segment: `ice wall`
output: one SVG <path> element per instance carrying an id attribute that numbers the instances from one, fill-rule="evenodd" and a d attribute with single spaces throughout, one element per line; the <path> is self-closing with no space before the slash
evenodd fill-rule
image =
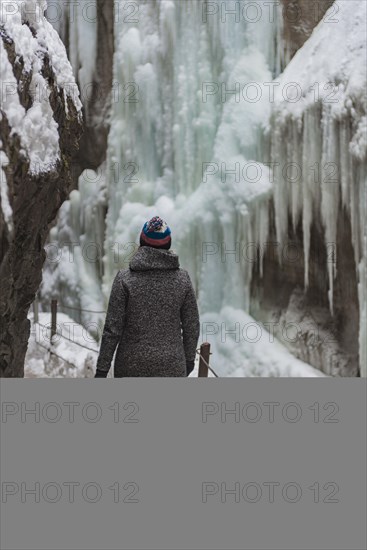
<path id="1" fill-rule="evenodd" d="M 353 244 L 359 280 L 360 314 L 360 372 L 365 375 L 366 355 L 365 250 L 366 167 L 365 148 L 366 109 L 364 100 L 366 55 L 364 24 L 366 17 L 364 1 L 338 3 L 338 17 L 332 8 L 274 85 L 276 90 L 273 104 L 267 86 L 284 62 L 279 45 L 284 26 L 279 11 L 250 24 L 248 18 L 224 15 L 220 10 L 209 15 L 201 2 L 187 2 L 179 7 L 173 2 L 141 3 L 137 22 L 122 25 L 116 40 L 114 74 L 122 89 L 129 92 L 128 100 L 115 103 L 109 142 L 108 167 L 119 175 L 109 187 L 104 288 L 107 293 L 117 263 L 126 267 L 124 253 L 116 260 L 116 246 L 124 249 L 134 241 L 144 220 L 157 211 L 168 220 L 175 236 L 174 245 L 196 284 L 201 312 L 220 311 L 223 306 L 232 306 L 249 311 L 250 287 L 254 257 L 247 253 L 267 241 L 269 218 L 268 200 L 274 200 L 277 239 L 282 246 L 287 240 L 289 215 L 294 228 L 302 220 L 305 260 L 304 284 L 307 290 L 311 224 L 315 218 L 322 221 L 326 244 L 335 243 L 340 200 L 351 219 Z M 302 176 L 298 184 L 292 184 L 277 171 L 272 174 L 266 164 L 267 159 L 281 166 L 292 163 L 301 169 Z M 333 287 L 337 262 L 336 258 L 323 266 L 329 279 L 329 305 L 333 313 Z M 296 102 L 291 92 L 284 100 L 284 89 L 294 81 L 302 92 Z M 270 138 L 271 146 L 269 158 L 264 135 Z M 241 89 L 241 96 L 232 93 L 238 83 Z M 124 168 L 132 170 L 133 175 L 125 177 Z M 233 10 L 236 3 L 227 2 L 226 7 Z M 119 5 L 122 12 L 127 2 L 121 1 Z M 320 178 L 311 170 L 318 167 Z M 257 88 L 256 102 L 251 94 Z M 274 176 L 274 190 L 269 182 Z M 340 177 L 334 178 L 334 168 Z"/>
<path id="2" fill-rule="evenodd" d="M 269 169 L 261 163 L 262 133 L 270 115 L 270 105 L 266 98 L 264 83 L 271 83 L 274 52 L 275 14 L 270 17 L 263 6 L 262 17 L 254 24 L 240 13 L 232 15 L 220 9 L 207 13 L 205 2 L 189 1 L 182 3 L 163 0 L 159 2 L 140 2 L 137 22 L 124 22 L 116 35 L 114 74 L 122 96 L 114 103 L 107 161 L 109 175 L 115 170 L 115 179 L 110 178 L 106 237 L 104 287 L 106 292 L 116 269 L 116 242 L 122 249 L 136 240 L 144 220 L 156 212 L 165 217 L 172 228 L 175 248 L 196 284 L 202 312 L 218 309 L 224 304 L 247 308 L 249 303 L 250 263 L 243 260 L 243 254 L 237 253 L 235 260 L 224 249 L 233 250 L 240 241 L 242 247 L 267 236 L 267 199 L 271 191 Z M 239 2 L 226 2 L 226 10 L 237 10 Z M 120 14 L 124 12 L 128 3 L 123 0 L 119 3 Z M 243 92 L 242 88 L 247 82 L 255 85 Z"/>
<path id="3" fill-rule="evenodd" d="M 309 39 L 297 53 L 276 82 L 277 86 L 271 124 L 271 158 L 274 168 L 274 191 L 275 221 L 277 238 L 281 244 L 287 241 L 289 217 L 294 228 L 302 221 L 305 262 L 304 284 L 306 289 L 309 282 L 309 263 L 311 226 L 315 220 L 321 220 L 324 230 L 325 246 L 333 250 L 334 258 L 328 256 L 325 268 L 329 284 L 328 294 L 330 309 L 333 314 L 334 283 L 338 259 L 335 255 L 337 238 L 337 226 L 340 208 L 344 209 L 351 221 L 352 241 L 358 278 L 360 319 L 359 347 L 361 375 L 367 376 L 366 275 L 367 153 L 366 82 L 366 32 L 367 4 L 362 0 L 352 0 L 338 3 L 338 13 L 331 20 L 329 16 L 318 25 Z M 289 178 L 283 167 L 292 165 L 295 169 Z M 293 100 L 287 101 L 283 98 L 287 85 Z"/>
<path id="4" fill-rule="evenodd" d="M 46 266 L 40 290 L 45 307 L 48 312 L 51 298 L 57 298 L 59 309 L 81 323 L 98 339 L 101 334 L 105 317 L 104 311 L 105 299 L 101 292 L 102 264 L 106 207 L 106 187 L 104 165 L 98 171 L 86 170 L 79 177 L 78 188 L 71 192 L 69 200 L 64 202 L 59 211 L 56 225 L 51 229 L 46 247 Z"/>

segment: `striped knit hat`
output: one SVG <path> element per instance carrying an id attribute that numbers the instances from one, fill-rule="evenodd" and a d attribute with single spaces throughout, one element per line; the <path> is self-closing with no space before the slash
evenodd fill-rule
<path id="1" fill-rule="evenodd" d="M 171 244 L 171 231 L 167 223 L 158 216 L 155 216 L 144 224 L 140 236 L 140 246 L 150 246 L 156 248 L 170 249 Z"/>

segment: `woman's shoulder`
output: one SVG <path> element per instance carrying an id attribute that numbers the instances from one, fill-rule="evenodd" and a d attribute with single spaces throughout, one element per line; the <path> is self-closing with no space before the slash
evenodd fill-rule
<path id="1" fill-rule="evenodd" d="M 118 281 L 121 283 L 125 283 L 123 282 L 127 280 L 129 273 L 129 268 L 123 268 L 118 270 L 115 277 L 116 281 Z"/>
<path id="2" fill-rule="evenodd" d="M 180 277 L 185 284 L 190 286 L 192 284 L 190 275 L 187 269 L 181 267 L 177 270 L 179 273 Z"/>

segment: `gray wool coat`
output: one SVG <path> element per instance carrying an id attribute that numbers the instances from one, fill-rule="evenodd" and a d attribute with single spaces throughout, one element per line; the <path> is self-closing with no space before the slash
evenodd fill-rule
<path id="1" fill-rule="evenodd" d="M 170 250 L 158 249 L 143 245 L 135 253 L 129 264 L 129 268 L 118 271 L 112 286 L 97 364 L 97 369 L 105 372 L 109 371 L 114 352 L 117 346 L 114 368 L 114 377 L 186 377 L 186 361 L 191 361 L 195 359 L 200 329 L 200 323 L 197 303 L 190 277 L 187 271 L 179 267 L 179 257 Z"/>

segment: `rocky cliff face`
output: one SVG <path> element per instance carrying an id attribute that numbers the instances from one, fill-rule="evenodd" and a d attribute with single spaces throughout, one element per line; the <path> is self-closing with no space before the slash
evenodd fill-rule
<path id="1" fill-rule="evenodd" d="M 358 337 L 360 319 L 359 312 L 357 271 L 353 251 L 350 218 L 341 207 L 338 216 L 337 240 L 325 247 L 325 233 L 322 224 L 316 219 L 312 224 L 310 236 L 309 281 L 306 290 L 304 284 L 305 269 L 302 222 L 294 230 L 289 219 L 289 231 L 286 239 L 281 246 L 277 237 L 274 218 L 274 206 L 271 202 L 270 211 L 270 229 L 268 243 L 263 260 L 263 273 L 261 277 L 256 265 L 252 281 L 251 296 L 251 314 L 258 320 L 268 326 L 275 336 L 297 357 L 331 376 L 355 377 L 360 375 Z M 335 262 L 337 275 L 334 281 L 333 302 L 333 313 L 331 313 L 328 300 L 327 266 Z"/>
<path id="2" fill-rule="evenodd" d="M 281 0 L 281 4 L 282 36 L 284 42 L 281 55 L 283 62 L 282 70 L 288 64 L 295 54 L 303 45 L 309 37 L 316 26 L 324 16 L 326 11 L 332 6 L 335 0 L 319 0 L 315 2 L 308 0 Z M 329 17 L 333 20 L 334 14 L 338 12 L 337 7 L 332 10 Z"/>
<path id="3" fill-rule="evenodd" d="M 68 195 L 72 184 L 70 166 L 71 159 L 77 149 L 82 132 L 81 104 L 65 49 L 57 34 L 44 17 L 45 4 L 43 0 L 30 0 L 26 2 L 12 2 L 12 11 L 1 10 L 0 32 L 1 78 L 3 83 L 0 110 L 1 199 L 0 218 L 0 377 L 22 377 L 24 372 L 24 361 L 30 329 L 27 313 L 42 279 L 42 268 L 45 258 L 44 246 L 50 227 L 62 203 Z"/>
<path id="4" fill-rule="evenodd" d="M 274 164 L 274 191 L 269 213 L 270 225 L 269 245 L 264 256 L 263 278 L 257 269 L 252 284 L 251 313 L 258 319 L 273 324 L 274 333 L 298 357 L 330 375 L 349 376 L 366 376 L 366 255 L 366 226 L 365 222 L 367 195 L 366 159 L 367 153 L 365 92 L 366 80 L 365 69 L 366 59 L 364 26 L 365 10 L 364 2 L 351 2 L 333 7 L 298 53 L 293 57 L 278 81 L 280 91 L 275 102 L 269 131 L 271 160 Z M 284 21 L 286 48 L 290 56 L 311 30 L 311 20 L 306 17 L 301 27 L 291 25 L 289 20 Z M 289 83 L 296 83 L 302 96 L 295 102 L 285 102 L 282 92 Z M 303 0 L 288 3 L 306 11 Z M 283 327 L 293 325 L 294 330 L 287 334 Z"/>

